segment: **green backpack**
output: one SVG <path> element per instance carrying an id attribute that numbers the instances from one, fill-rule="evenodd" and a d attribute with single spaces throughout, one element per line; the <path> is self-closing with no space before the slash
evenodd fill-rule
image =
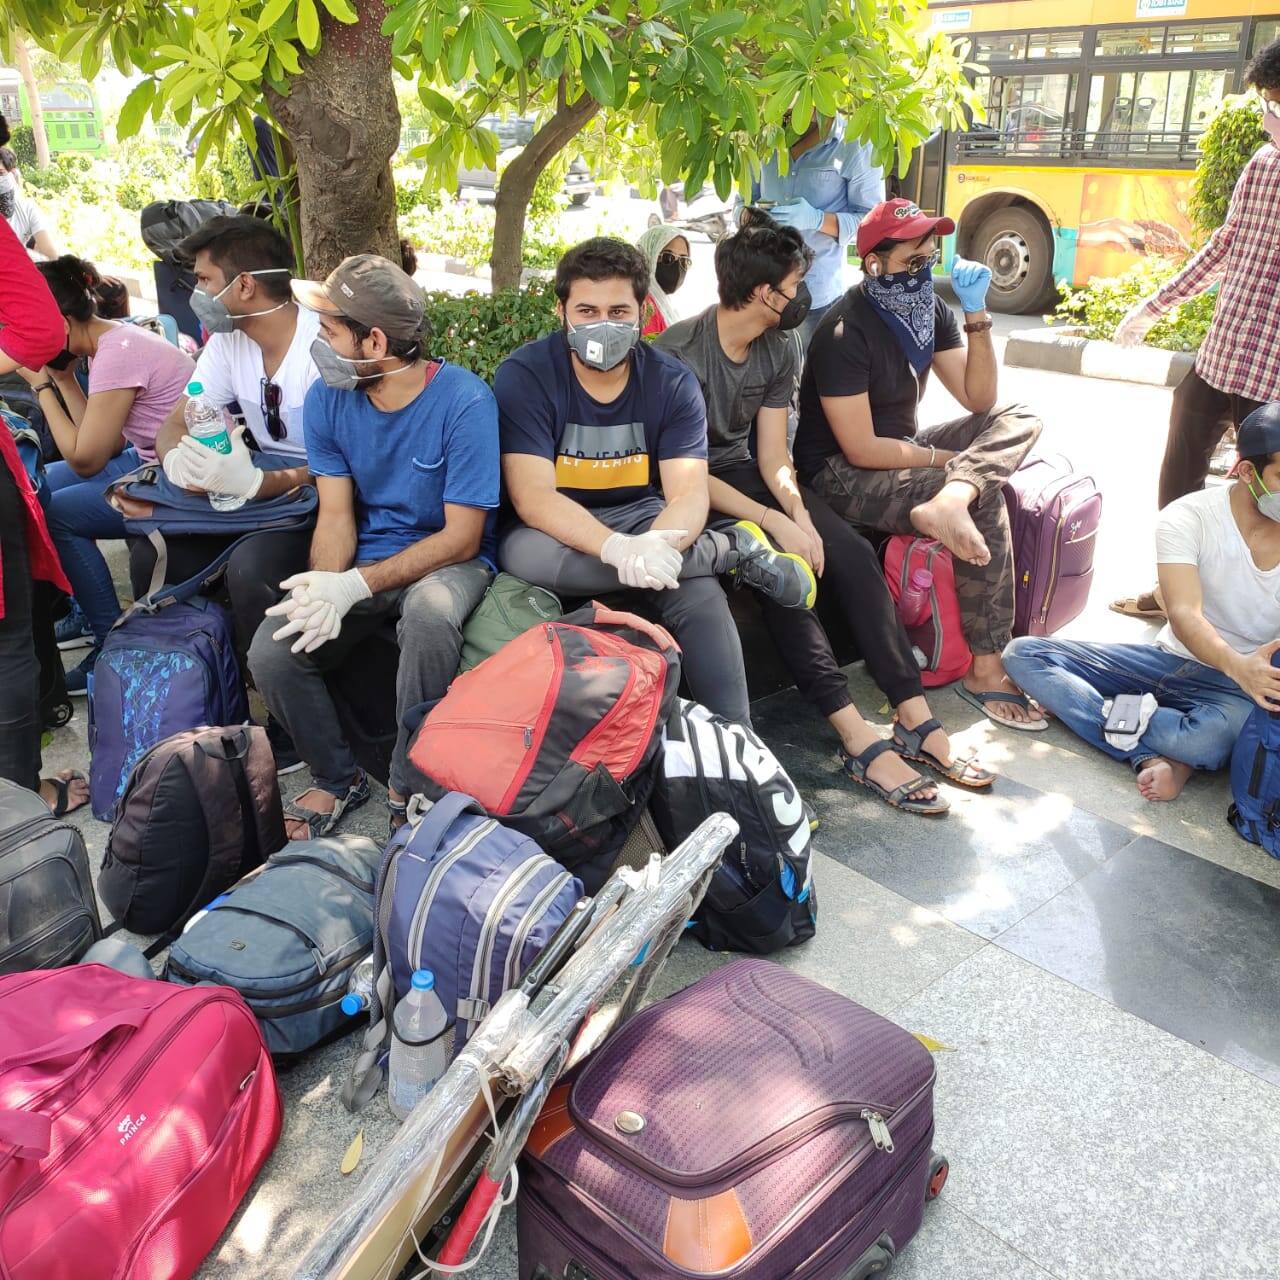
<path id="1" fill-rule="evenodd" d="M 463 641 L 459 674 L 471 669 L 494 654 L 508 642 L 532 627 L 562 617 L 564 612 L 560 601 L 554 594 L 513 575 L 501 571 L 493 580 L 481 602 L 469 617 L 463 629 Z"/>

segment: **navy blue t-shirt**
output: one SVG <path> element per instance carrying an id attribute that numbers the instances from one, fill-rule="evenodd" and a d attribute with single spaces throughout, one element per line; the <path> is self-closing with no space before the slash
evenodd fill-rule
<path id="1" fill-rule="evenodd" d="M 573 371 L 569 349 L 562 331 L 520 347 L 499 366 L 495 379 L 502 452 L 539 456 L 555 463 L 558 490 L 587 508 L 614 507 L 660 491 L 659 462 L 668 458 L 707 458 L 706 410 L 696 375 L 679 361 L 641 342 L 633 351 L 628 385 L 612 403 L 602 404 L 586 393 Z"/>
<path id="2" fill-rule="evenodd" d="M 494 515 L 501 494 L 496 404 L 488 386 L 474 374 L 446 361 L 411 404 L 393 413 L 377 409 L 363 391 L 334 390 L 317 380 L 308 391 L 305 406 L 307 456 L 311 473 L 323 477 L 349 477 L 354 481 L 358 538 L 358 563 L 384 560 L 443 528 L 445 503 L 489 510 L 480 554 L 491 563 L 495 562 Z"/>

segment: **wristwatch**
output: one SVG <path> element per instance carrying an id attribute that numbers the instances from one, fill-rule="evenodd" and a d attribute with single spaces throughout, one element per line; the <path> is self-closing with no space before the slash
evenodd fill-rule
<path id="1" fill-rule="evenodd" d="M 984 319 L 972 322 L 966 322 L 963 327 L 966 333 L 976 333 L 990 331 L 993 327 L 993 320 L 989 313 L 985 313 Z"/>

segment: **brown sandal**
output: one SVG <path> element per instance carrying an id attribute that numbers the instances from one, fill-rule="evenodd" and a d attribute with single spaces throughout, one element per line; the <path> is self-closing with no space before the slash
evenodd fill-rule
<path id="1" fill-rule="evenodd" d="M 1148 621 L 1164 621 L 1166 617 L 1163 600 L 1157 587 L 1150 591 L 1113 601 L 1109 609 L 1122 615 Z"/>

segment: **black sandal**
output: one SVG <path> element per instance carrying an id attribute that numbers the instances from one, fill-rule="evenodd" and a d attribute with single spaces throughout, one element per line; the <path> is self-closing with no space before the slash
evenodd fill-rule
<path id="1" fill-rule="evenodd" d="M 908 728 L 899 721 L 894 724 L 893 741 L 904 759 L 925 765 L 953 784 L 974 790 L 985 789 L 993 784 L 997 775 L 978 766 L 971 756 L 954 759 L 949 766 L 943 764 L 939 758 L 924 748 L 924 740 L 934 732 L 943 730 L 943 725 L 935 718 L 931 718 L 913 729 Z"/>
<path id="2" fill-rule="evenodd" d="M 86 774 L 78 771 L 68 771 L 69 776 L 65 778 L 57 775 L 40 779 L 41 783 L 48 783 L 55 789 L 56 799 L 51 811 L 55 818 L 60 818 L 83 807 L 88 803 L 87 799 L 73 806 L 69 802 L 70 785 L 77 781 L 87 782 Z"/>
<path id="3" fill-rule="evenodd" d="M 307 839 L 314 839 L 330 834 L 334 830 L 345 813 L 360 807 L 370 799 L 371 792 L 367 775 L 362 772 L 356 781 L 349 787 L 344 795 L 335 797 L 336 801 L 333 812 L 323 813 L 303 807 L 295 801 L 290 801 L 284 808 L 284 819 L 306 823 Z M 321 787 L 312 787 L 307 790 L 325 790 Z"/>
<path id="4" fill-rule="evenodd" d="M 910 813 L 928 816 L 946 814 L 951 803 L 938 792 L 933 799 L 911 798 L 913 793 L 930 788 L 937 790 L 935 783 L 919 774 L 889 791 L 870 778 L 866 772 L 880 755 L 895 750 L 894 743 L 888 740 L 878 740 L 856 756 L 840 747 L 840 760 L 846 776 L 870 790 L 892 807 Z"/>

